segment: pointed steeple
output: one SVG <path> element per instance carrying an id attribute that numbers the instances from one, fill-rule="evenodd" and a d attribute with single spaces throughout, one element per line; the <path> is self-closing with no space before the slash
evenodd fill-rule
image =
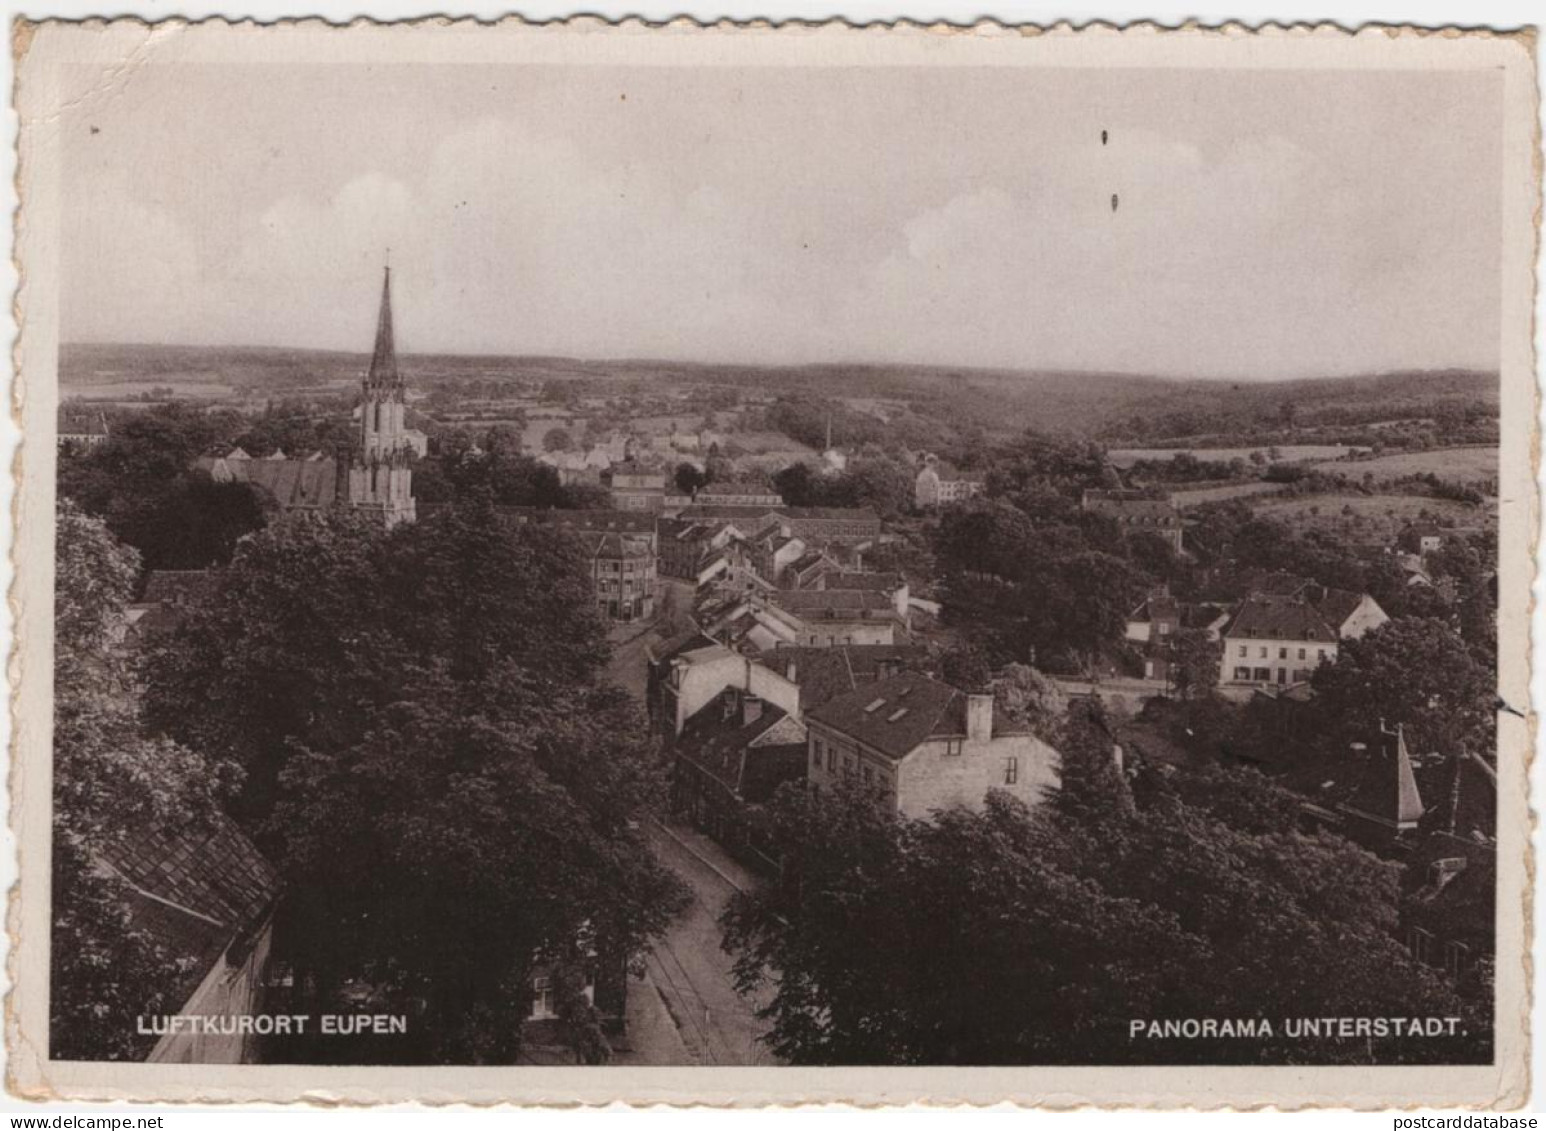
<path id="1" fill-rule="evenodd" d="M 391 279 L 390 266 L 384 268 L 384 279 L 374 349 L 366 381 L 369 386 L 395 388 L 402 386 L 402 379 L 398 370 L 394 340 L 391 304 Z"/>

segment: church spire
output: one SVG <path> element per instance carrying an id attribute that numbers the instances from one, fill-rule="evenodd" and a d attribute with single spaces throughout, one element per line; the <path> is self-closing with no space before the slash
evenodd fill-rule
<path id="1" fill-rule="evenodd" d="M 374 350 L 366 380 L 367 385 L 379 387 L 399 387 L 403 384 L 398 369 L 395 349 L 391 305 L 391 269 L 388 265 L 384 271 L 384 278 Z"/>

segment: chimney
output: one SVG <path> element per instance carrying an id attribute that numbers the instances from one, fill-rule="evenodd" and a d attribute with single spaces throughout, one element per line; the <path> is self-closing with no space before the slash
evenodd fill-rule
<path id="1" fill-rule="evenodd" d="M 760 697 L 748 694 L 743 697 L 742 706 L 742 726 L 748 726 L 756 722 L 761 718 L 763 711 L 763 701 Z"/>
<path id="2" fill-rule="evenodd" d="M 787 661 L 786 674 L 786 679 L 791 683 L 798 683 L 797 676 L 797 663 L 795 658 L 791 656 Z"/>
<path id="3" fill-rule="evenodd" d="M 967 694 L 966 722 L 967 740 L 971 742 L 987 742 L 993 737 L 993 695 L 989 692 L 972 692 Z"/>
<path id="4" fill-rule="evenodd" d="M 733 718 L 738 709 L 736 689 L 727 688 L 723 693 L 722 702 L 722 719 L 727 720 Z"/>
<path id="5" fill-rule="evenodd" d="M 1123 748 L 1120 744 L 1113 743 L 1112 750 L 1112 757 L 1113 767 L 1119 776 L 1125 772 L 1125 760 Z"/>

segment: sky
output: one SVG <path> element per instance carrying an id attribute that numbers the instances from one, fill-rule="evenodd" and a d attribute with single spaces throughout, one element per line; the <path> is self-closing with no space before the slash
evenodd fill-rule
<path id="1" fill-rule="evenodd" d="M 1128 372 L 1238 380 L 1350 374 L 1406 368 L 1498 367 L 1500 334 L 1501 82 L 1490 73 L 1137 71 L 1007 68 L 624 68 L 592 66 L 200 66 L 144 65 L 116 92 L 66 119 L 62 334 L 64 341 L 260 345 L 369 351 L 386 248 L 390 248 L 399 350 L 776 364 L 846 361 Z"/>

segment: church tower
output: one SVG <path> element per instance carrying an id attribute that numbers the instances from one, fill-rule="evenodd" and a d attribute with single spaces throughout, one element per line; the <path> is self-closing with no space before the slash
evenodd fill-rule
<path id="1" fill-rule="evenodd" d="M 411 491 L 410 447 L 405 436 L 406 389 L 397 364 L 392 324 L 390 267 L 386 267 L 373 355 L 364 381 L 360 414 L 360 445 L 348 473 L 348 502 L 351 506 L 380 511 L 388 526 L 416 519 L 416 506 Z"/>

